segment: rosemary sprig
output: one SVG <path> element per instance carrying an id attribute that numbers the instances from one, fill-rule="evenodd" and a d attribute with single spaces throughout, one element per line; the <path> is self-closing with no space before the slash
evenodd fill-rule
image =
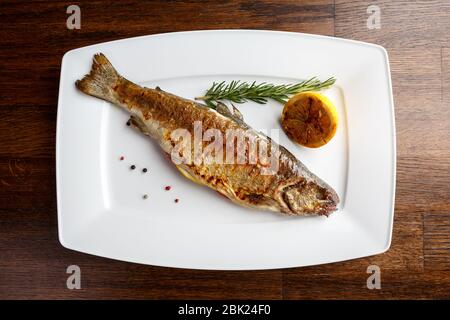
<path id="1" fill-rule="evenodd" d="M 296 84 L 280 85 L 276 85 L 264 82 L 258 84 L 254 82 L 250 84 L 246 82 L 242 82 L 238 80 L 234 80 L 227 84 L 225 81 L 218 83 L 214 82 L 210 89 L 209 88 L 204 96 L 196 97 L 195 100 L 203 100 L 210 108 L 216 108 L 215 102 L 226 100 L 236 103 L 243 103 L 247 101 L 253 101 L 260 104 L 266 104 L 269 98 L 284 104 L 285 104 L 291 95 L 306 91 L 316 91 L 330 87 L 335 83 L 336 79 L 332 77 L 322 82 L 315 77 L 312 78 Z"/>

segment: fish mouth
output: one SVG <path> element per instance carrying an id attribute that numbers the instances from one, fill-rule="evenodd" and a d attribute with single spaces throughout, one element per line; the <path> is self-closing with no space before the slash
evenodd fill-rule
<path id="1" fill-rule="evenodd" d="M 335 191 L 334 190 L 325 188 L 324 191 L 324 198 L 323 200 L 319 199 L 317 199 L 318 204 L 319 204 L 317 212 L 318 215 L 323 215 L 327 217 L 332 213 L 338 209 L 337 207 L 339 203 L 339 198 Z"/>
<path id="2" fill-rule="evenodd" d="M 322 215 L 324 215 L 328 217 L 330 214 L 338 209 L 338 205 L 340 200 L 337 194 L 334 190 L 330 189 L 325 189 L 325 199 L 323 204 L 321 208 L 322 208 Z"/>
<path id="3" fill-rule="evenodd" d="M 331 213 L 337 210 L 337 206 L 339 202 L 339 198 L 334 190 L 329 187 L 321 185 L 315 182 L 309 181 L 310 182 L 302 181 L 295 184 L 291 184 L 283 188 L 280 200 L 280 204 L 284 210 L 281 210 L 291 215 L 323 215 L 328 217 Z"/>
<path id="4" fill-rule="evenodd" d="M 332 213 L 337 210 L 337 203 L 330 201 L 326 202 L 328 203 L 323 204 L 317 212 L 318 215 L 323 215 L 327 217 Z"/>

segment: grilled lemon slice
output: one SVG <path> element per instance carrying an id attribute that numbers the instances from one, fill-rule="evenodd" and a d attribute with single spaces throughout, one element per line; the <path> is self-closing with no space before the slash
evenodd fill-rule
<path id="1" fill-rule="evenodd" d="M 331 140 L 336 133 L 338 122 L 338 117 L 336 109 L 332 102 L 328 98 L 321 94 L 314 92 L 303 92 L 294 96 L 285 104 L 281 118 L 281 124 L 287 136 L 297 143 L 305 147 L 316 148 L 323 146 Z"/>

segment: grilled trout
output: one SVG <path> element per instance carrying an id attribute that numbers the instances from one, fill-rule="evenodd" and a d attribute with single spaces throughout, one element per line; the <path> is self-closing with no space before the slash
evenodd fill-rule
<path id="1" fill-rule="evenodd" d="M 144 134 L 156 140 L 162 149 L 167 154 L 183 175 L 192 180 L 215 190 L 237 204 L 242 206 L 278 212 L 290 215 L 328 215 L 334 211 L 339 201 L 338 195 L 331 187 L 308 170 L 294 155 L 265 135 L 253 129 L 244 122 L 239 112 L 234 108 L 233 112 L 221 103 L 215 110 L 202 104 L 165 92 L 157 87 L 153 89 L 140 86 L 126 79 L 119 74 L 104 55 L 100 53 L 95 55 L 90 73 L 81 80 L 76 81 L 76 87 L 84 93 L 110 102 L 126 110 L 130 115 L 130 122 Z M 194 136 L 194 143 L 188 141 L 187 136 Z M 229 133 L 244 132 L 245 138 L 238 134 Z M 196 135 L 203 137 L 195 142 Z M 242 148 L 233 147 L 239 144 Z"/>

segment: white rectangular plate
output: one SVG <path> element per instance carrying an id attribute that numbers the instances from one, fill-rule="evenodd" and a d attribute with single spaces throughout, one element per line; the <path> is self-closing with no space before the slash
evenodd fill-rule
<path id="1" fill-rule="evenodd" d="M 110 258 L 153 265 L 202 269 L 262 269 L 304 266 L 341 261 L 380 253 L 389 249 L 392 230 L 396 164 L 394 110 L 387 52 L 377 45 L 328 37 L 286 32 L 235 30 L 218 30 L 161 34 L 99 44 L 70 51 L 63 56 L 60 85 L 57 127 L 57 179 L 59 238 L 63 246 L 74 250 Z M 335 188 L 341 199 L 339 210 L 329 217 L 290 217 L 243 208 L 217 195 L 213 190 L 194 184 L 182 177 L 164 157 L 156 144 L 126 125 L 127 114 L 115 106 L 77 91 L 74 83 L 90 70 L 93 54 L 103 52 L 122 75 L 134 82 L 151 87 L 158 85 L 164 90 L 190 99 L 202 94 L 215 81 L 238 79 L 257 82 L 291 83 L 314 76 L 323 80 L 331 76 L 337 77 L 336 85 L 324 92 L 338 108 L 339 124 L 336 136 L 324 148 L 308 149 L 295 145 L 281 132 L 279 141 L 312 171 Z M 269 130 L 278 127 L 282 106 L 274 101 L 264 105 L 248 103 L 239 107 L 247 123 L 255 128 Z M 130 171 L 130 164 L 135 164 L 138 170 Z M 140 170 L 145 166 L 150 171 L 145 174 Z M 166 185 L 173 187 L 170 191 L 163 190 Z M 147 192 L 149 199 L 141 199 Z"/>

